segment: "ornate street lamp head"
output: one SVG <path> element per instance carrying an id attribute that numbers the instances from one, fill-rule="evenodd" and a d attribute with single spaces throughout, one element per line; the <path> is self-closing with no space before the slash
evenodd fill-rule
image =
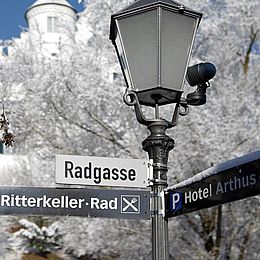
<path id="1" fill-rule="evenodd" d="M 141 105 L 152 106 L 169 104 L 170 103 L 179 103 L 183 90 L 183 86 L 194 38 L 197 28 L 202 17 L 202 14 L 171 0 L 139 0 L 115 14 L 111 16 L 110 38 L 115 47 L 127 87 L 128 91 L 132 91 L 136 94 Z"/>

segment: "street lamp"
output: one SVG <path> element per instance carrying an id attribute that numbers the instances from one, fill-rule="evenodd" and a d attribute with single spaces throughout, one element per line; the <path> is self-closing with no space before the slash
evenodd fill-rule
<path id="1" fill-rule="evenodd" d="M 202 16 L 202 14 L 187 8 L 173 1 L 166 0 L 162 1 L 150 0 L 141 0 L 133 3 L 133 4 L 112 16 L 110 38 L 115 46 L 127 86 L 131 90 L 135 91 L 141 104 L 149 106 L 155 106 L 156 102 L 160 105 L 179 102 L 182 92 L 187 65 L 190 55 L 195 33 Z"/>
<path id="2" fill-rule="evenodd" d="M 206 101 L 206 90 L 209 86 L 209 80 L 215 76 L 216 70 L 214 65 L 210 63 L 201 63 L 188 68 L 188 64 L 196 31 L 203 15 L 172 0 L 139 0 L 111 16 L 110 38 L 115 48 L 127 87 L 124 96 L 124 100 L 127 105 L 134 106 L 137 119 L 140 124 L 146 125 L 151 134 L 142 142 L 143 148 L 149 155 L 153 168 L 153 177 L 151 181 L 152 199 L 152 231 L 153 259 L 168 259 L 168 223 L 164 216 L 163 192 L 167 185 L 167 171 L 168 153 L 174 146 L 174 140 L 166 135 L 166 130 L 177 125 L 178 116 L 188 114 L 190 105 L 203 105 Z M 159 106 L 176 103 L 171 121 L 160 118 Z M 185 76 L 190 86 L 197 86 L 196 90 L 185 98 L 182 97 Z M 155 108 L 155 118 L 147 118 L 142 111 L 142 105 Z"/>

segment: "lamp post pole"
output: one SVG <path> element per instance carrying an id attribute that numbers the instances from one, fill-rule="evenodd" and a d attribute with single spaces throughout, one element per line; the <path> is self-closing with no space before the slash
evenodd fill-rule
<path id="1" fill-rule="evenodd" d="M 110 33 L 109 37 L 115 48 L 127 88 L 123 97 L 126 104 L 134 107 L 137 121 L 148 128 L 150 135 L 142 142 L 143 148 L 148 154 L 153 166 L 153 175 L 150 179 L 151 192 L 152 238 L 152 250 L 153 260 L 169 260 L 168 237 L 168 224 L 165 215 L 164 191 L 167 186 L 167 164 L 169 151 L 174 148 L 174 140 L 166 135 L 166 130 L 177 125 L 179 115 L 184 116 L 189 113 L 189 105 L 198 106 L 206 104 L 206 91 L 209 86 L 209 80 L 215 76 L 216 70 L 214 65 L 210 63 L 201 63 L 188 68 L 188 65 L 194 39 L 202 14 L 172 0 L 138 0 L 111 16 Z M 161 119 L 159 113 L 159 107 L 168 104 L 175 104 L 171 120 Z M 195 91 L 188 94 L 186 98 L 182 97 L 185 77 L 191 86 L 198 86 Z M 142 110 L 142 106 L 155 108 L 155 118 L 146 117 Z"/>
<path id="2" fill-rule="evenodd" d="M 150 130 L 150 135 L 142 142 L 143 150 L 147 152 L 150 160 L 151 158 L 153 162 L 153 184 L 151 189 L 152 205 L 153 209 L 152 214 L 152 248 L 153 260 L 169 260 L 168 235 L 168 220 L 164 216 L 163 190 L 167 187 L 167 169 L 168 155 L 170 150 L 174 148 L 174 140 L 165 134 L 168 127 L 168 123 L 163 120 L 159 119 L 151 123 L 146 127 Z"/>

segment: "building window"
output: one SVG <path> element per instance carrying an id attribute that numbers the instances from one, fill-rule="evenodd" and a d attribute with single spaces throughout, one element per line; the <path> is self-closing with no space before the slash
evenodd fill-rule
<path id="1" fill-rule="evenodd" d="M 3 54 L 7 56 L 8 56 L 8 47 L 4 47 L 2 50 Z"/>
<path id="2" fill-rule="evenodd" d="M 55 33 L 58 32 L 58 18 L 56 17 L 47 17 L 47 32 L 51 32 Z"/>

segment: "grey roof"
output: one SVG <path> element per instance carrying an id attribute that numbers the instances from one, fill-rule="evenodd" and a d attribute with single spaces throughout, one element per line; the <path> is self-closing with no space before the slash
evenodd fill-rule
<path id="1" fill-rule="evenodd" d="M 118 13 L 121 13 L 128 12 L 133 10 L 137 8 L 138 8 L 155 4 L 163 4 L 174 7 L 184 7 L 185 9 L 185 10 L 197 13 L 197 12 L 182 4 L 175 1 L 169 0 L 138 0 L 140 1 L 136 1 L 125 8 Z"/>
<path id="2" fill-rule="evenodd" d="M 136 10 L 143 10 L 143 9 L 159 5 L 163 6 L 167 6 L 176 9 L 177 11 L 185 14 L 186 13 L 192 14 L 198 17 L 200 22 L 202 17 L 202 13 L 193 10 L 175 1 L 169 0 L 138 0 L 140 1 L 136 1 L 123 9 L 116 13 L 111 16 L 110 33 L 110 34 L 109 38 L 113 41 L 115 40 L 116 36 L 116 28 L 115 21 L 116 17 L 118 17 L 125 14 L 133 12 Z"/>

